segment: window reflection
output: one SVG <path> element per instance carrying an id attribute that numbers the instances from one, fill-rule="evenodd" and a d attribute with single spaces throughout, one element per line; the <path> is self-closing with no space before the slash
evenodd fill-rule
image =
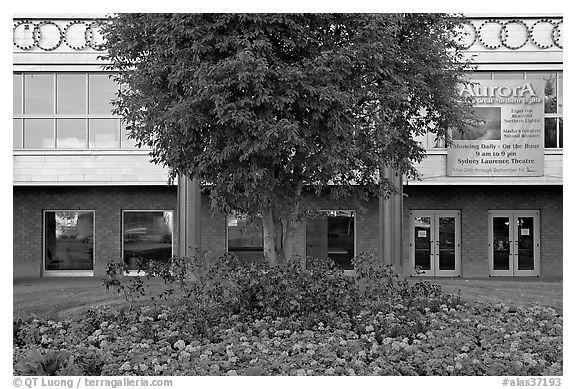
<path id="1" fill-rule="evenodd" d="M 57 148 L 70 148 L 75 149 L 82 148 L 86 148 L 87 144 L 86 135 L 86 119 L 57 119 Z"/>
<path id="2" fill-rule="evenodd" d="M 545 109 L 545 113 L 557 113 L 557 93 L 556 74 L 551 74 L 543 79 L 546 81 L 544 91 L 545 99 L 544 103 Z"/>
<path id="3" fill-rule="evenodd" d="M 149 260 L 153 259 L 158 260 L 168 259 L 172 257 L 172 242 L 173 230 L 172 211 L 123 211 L 123 257 L 130 270 L 138 270 L 138 259 Z"/>
<path id="4" fill-rule="evenodd" d="M 18 74 L 14 74 L 13 77 L 13 114 L 22 114 L 22 75 Z"/>
<path id="5" fill-rule="evenodd" d="M 563 148 L 563 118 L 559 118 L 559 147 L 562 148 Z"/>
<path id="6" fill-rule="evenodd" d="M 45 218 L 44 234 L 45 238 L 45 270 L 93 270 L 93 264 L 94 218 L 94 211 L 45 211 Z"/>
<path id="7" fill-rule="evenodd" d="M 233 253 L 239 258 L 248 259 L 252 259 L 263 256 L 263 235 L 262 222 L 260 217 L 249 217 L 245 215 L 236 214 L 227 216 L 227 242 L 228 252 Z"/>
<path id="8" fill-rule="evenodd" d="M 88 148 L 105 149 L 113 148 L 134 149 L 137 142 L 128 138 L 124 130 L 120 133 L 120 118 L 114 115 L 110 100 L 116 98 L 117 84 L 105 73 L 67 72 L 52 73 L 46 72 L 25 74 L 13 73 L 13 119 L 26 120 L 22 123 L 14 122 L 14 134 L 16 135 L 20 124 L 26 136 L 23 142 L 14 137 L 14 149 L 64 148 L 69 149 L 84 149 Z M 31 120 L 44 120 L 35 122 Z"/>
<path id="9" fill-rule="evenodd" d="M 22 120 L 18 119 L 14 119 L 13 122 L 13 148 L 16 149 L 21 149 L 22 147 Z"/>
<path id="10" fill-rule="evenodd" d="M 120 137 L 119 120 L 113 119 L 89 119 L 89 130 L 90 138 L 89 140 L 90 148 L 118 148 L 120 145 Z"/>
<path id="11" fill-rule="evenodd" d="M 39 149 L 54 148 L 54 119 L 24 119 L 24 148 L 29 149 Z"/>
<path id="12" fill-rule="evenodd" d="M 26 74 L 24 79 L 25 91 L 25 108 L 24 113 L 29 114 L 54 114 L 54 78 L 52 74 Z"/>
<path id="13" fill-rule="evenodd" d="M 510 253 L 510 244 L 509 239 L 510 229 L 509 225 L 511 220 L 507 217 L 494 217 L 492 223 L 493 221 L 493 270 L 510 270 L 510 264 L 509 257 Z"/>
<path id="14" fill-rule="evenodd" d="M 355 216 L 354 211 L 323 211 L 315 218 L 307 222 L 306 231 L 306 240 L 307 256 L 310 256 L 323 259 L 330 258 L 335 262 L 337 266 L 344 270 L 353 270 L 352 260 L 355 254 L 354 230 L 355 226 L 354 220 Z"/>
<path id="15" fill-rule="evenodd" d="M 431 270 L 431 249 L 432 251 L 431 242 L 431 217 L 414 217 L 414 242 L 415 266 L 423 270 Z"/>
<path id="16" fill-rule="evenodd" d="M 557 148 L 557 118 L 545 118 L 545 148 Z"/>
<path id="17" fill-rule="evenodd" d="M 57 114 L 86 114 L 86 74 L 57 74 Z"/>
<path id="18" fill-rule="evenodd" d="M 111 114 L 113 107 L 110 101 L 116 98 L 117 84 L 106 74 L 89 74 L 89 114 Z"/>

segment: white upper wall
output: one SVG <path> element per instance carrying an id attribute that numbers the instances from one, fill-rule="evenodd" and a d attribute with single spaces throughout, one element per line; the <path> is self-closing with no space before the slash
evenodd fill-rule
<path id="1" fill-rule="evenodd" d="M 467 16 L 469 22 L 463 28 L 462 44 L 467 48 L 467 55 L 477 66 L 479 71 L 561 71 L 563 66 L 563 25 L 562 16 L 557 14 L 529 14 L 507 15 L 472 14 Z M 13 42 L 13 70 L 17 72 L 35 72 L 100 71 L 103 63 L 98 57 L 103 54 L 98 20 L 106 19 L 106 14 L 28 14 L 14 16 Z M 76 150 L 72 151 L 52 150 L 14 150 L 14 185 L 47 185 L 51 184 L 86 185 L 111 184 L 122 185 L 149 184 L 166 185 L 168 169 L 149 164 L 146 150 Z M 519 180 L 514 178 L 446 177 L 446 151 L 431 151 L 420 169 L 425 179 L 417 184 L 502 184 L 519 183 L 542 184 L 562 184 L 562 149 L 545 153 L 545 176 Z"/>

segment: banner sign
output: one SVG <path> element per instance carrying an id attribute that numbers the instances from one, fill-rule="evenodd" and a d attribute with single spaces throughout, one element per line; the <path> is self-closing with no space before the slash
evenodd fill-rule
<path id="1" fill-rule="evenodd" d="M 482 120 L 477 126 L 468 128 L 462 132 L 452 131 L 452 143 L 447 150 L 447 176 L 544 176 L 544 94 L 545 80 L 529 79 L 526 80 L 475 80 L 474 84 L 462 86 L 458 93 L 464 98 L 471 96 L 476 116 Z"/>

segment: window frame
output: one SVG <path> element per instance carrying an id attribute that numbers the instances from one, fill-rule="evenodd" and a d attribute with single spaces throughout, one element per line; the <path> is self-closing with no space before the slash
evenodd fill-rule
<path id="1" fill-rule="evenodd" d="M 172 226 L 171 249 L 171 257 L 174 257 L 174 237 L 176 233 L 174 229 L 175 228 L 174 217 L 175 212 L 174 209 L 121 209 L 121 225 L 120 234 L 121 248 L 120 257 L 122 261 L 125 261 L 124 256 L 124 230 L 125 232 L 124 223 L 124 214 L 127 212 L 137 213 L 152 212 L 171 212 L 172 214 L 171 220 Z M 138 270 L 128 270 L 125 275 L 134 276 L 144 276 L 146 275 Z"/>
<path id="2" fill-rule="evenodd" d="M 328 213 L 331 212 L 352 212 L 354 230 L 353 237 L 354 241 L 353 248 L 353 254 L 352 258 L 356 257 L 358 252 L 357 247 L 357 218 L 358 212 L 354 209 L 320 209 L 313 211 L 316 212 Z M 230 253 L 229 249 L 229 245 L 228 218 L 235 215 L 226 215 L 225 219 L 226 227 L 226 232 L 225 243 L 226 253 Z M 356 269 L 350 269 L 348 270 L 343 270 L 344 273 L 351 275 Z M 305 236 L 304 245 L 307 246 L 307 241 Z M 304 231 L 305 235 L 306 236 L 306 231 Z M 261 252 L 264 253 L 264 250 Z M 303 227 L 306 228 L 306 226 Z"/>
<path id="3" fill-rule="evenodd" d="M 96 261 L 96 220 L 95 209 L 42 209 L 42 263 L 41 276 L 49 277 L 53 276 L 57 277 L 62 276 L 94 276 L 94 269 Z M 92 236 L 92 246 L 93 251 L 92 260 L 92 270 L 46 270 L 46 212 L 91 212 L 92 214 L 93 225 Z"/>
<path id="4" fill-rule="evenodd" d="M 228 225 L 229 217 L 235 216 L 233 217 L 237 216 L 233 214 L 231 215 L 225 215 L 225 232 L 226 230 L 225 239 L 225 251 L 226 253 L 230 253 L 229 248 L 229 227 Z M 264 254 L 264 245 L 263 226 L 262 229 L 262 254 Z M 238 251 L 234 251 L 231 253 L 240 252 Z M 252 250 L 253 251 L 259 251 L 257 250 Z M 246 251 L 250 251 L 250 250 L 246 250 Z"/>
<path id="5" fill-rule="evenodd" d="M 357 218 L 358 212 L 354 209 L 319 209 L 314 212 L 352 212 L 353 217 L 354 221 L 354 232 L 353 236 L 354 242 L 354 250 L 352 258 L 355 258 L 357 255 Z M 343 273 L 347 275 L 353 275 L 356 269 L 347 269 L 349 270 L 342 269 Z M 307 241 L 305 238 L 305 246 Z M 306 236 L 307 238 L 307 233 Z"/>
<path id="6" fill-rule="evenodd" d="M 563 147 L 560 147 L 560 122 L 563 118 L 563 113 L 559 113 L 559 109 L 561 100 L 563 105 L 564 84 L 560 87 L 560 77 L 564 83 L 563 77 L 563 69 L 554 69 L 548 70 L 544 69 L 524 70 L 516 70 L 512 69 L 508 70 L 479 70 L 471 73 L 469 79 L 473 81 L 475 75 L 490 75 L 486 78 L 475 78 L 478 80 L 485 80 L 506 79 L 506 77 L 500 78 L 494 78 L 496 74 L 501 75 L 509 74 L 517 75 L 522 74 L 522 78 L 513 78 L 518 79 L 526 80 L 529 74 L 556 74 L 556 92 L 557 96 L 556 109 L 556 113 L 544 113 L 544 120 L 548 118 L 556 118 L 556 147 L 545 147 L 545 138 L 543 142 L 544 151 L 563 151 Z M 447 152 L 447 147 L 431 147 L 435 139 L 435 134 L 427 131 L 426 133 L 413 139 L 419 142 L 427 153 L 434 152 Z M 544 138 L 545 136 L 545 123 L 543 123 Z M 562 97 L 560 93 L 562 91 Z"/>
<path id="7" fill-rule="evenodd" d="M 13 88 L 19 87 L 20 91 L 22 113 L 16 114 L 13 113 L 13 120 L 19 121 L 21 129 L 19 136 L 22 147 L 12 150 L 23 151 L 34 151 L 43 152 L 55 150 L 76 151 L 93 151 L 97 150 L 101 151 L 114 150 L 136 150 L 135 146 L 125 145 L 123 140 L 125 128 L 120 116 L 112 114 L 112 110 L 109 114 L 95 114 L 89 113 L 90 95 L 90 75 L 111 75 L 114 73 L 108 72 L 85 71 L 14 71 L 12 76 L 20 75 L 19 85 L 13 83 Z M 53 108 L 51 114 L 29 114 L 25 112 L 25 103 L 26 99 L 25 82 L 26 75 L 50 75 L 54 86 L 53 89 Z M 84 76 L 85 82 L 85 113 L 77 114 L 62 114 L 57 112 L 58 102 L 58 75 L 71 75 L 73 74 Z M 117 147 L 95 148 L 90 145 L 90 120 L 97 119 L 117 120 L 119 129 Z M 27 148 L 24 141 L 26 128 L 25 123 L 26 119 L 46 119 L 51 120 L 52 131 L 53 135 L 53 143 L 52 147 L 46 148 Z M 84 122 L 85 141 L 86 147 L 80 148 L 58 147 L 58 120 L 62 119 L 82 119 Z"/>

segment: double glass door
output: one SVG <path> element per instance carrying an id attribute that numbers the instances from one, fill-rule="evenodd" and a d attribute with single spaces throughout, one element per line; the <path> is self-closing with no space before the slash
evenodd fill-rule
<path id="1" fill-rule="evenodd" d="M 423 211 L 410 211 L 410 252 L 412 267 L 418 270 L 420 274 L 428 276 L 459 276 L 461 272 L 461 246 L 460 223 L 460 211 L 453 210 Z"/>
<path id="2" fill-rule="evenodd" d="M 488 244 L 489 248 L 490 276 L 540 276 L 540 250 L 539 211 L 513 210 L 494 210 L 489 212 L 489 239 Z"/>

